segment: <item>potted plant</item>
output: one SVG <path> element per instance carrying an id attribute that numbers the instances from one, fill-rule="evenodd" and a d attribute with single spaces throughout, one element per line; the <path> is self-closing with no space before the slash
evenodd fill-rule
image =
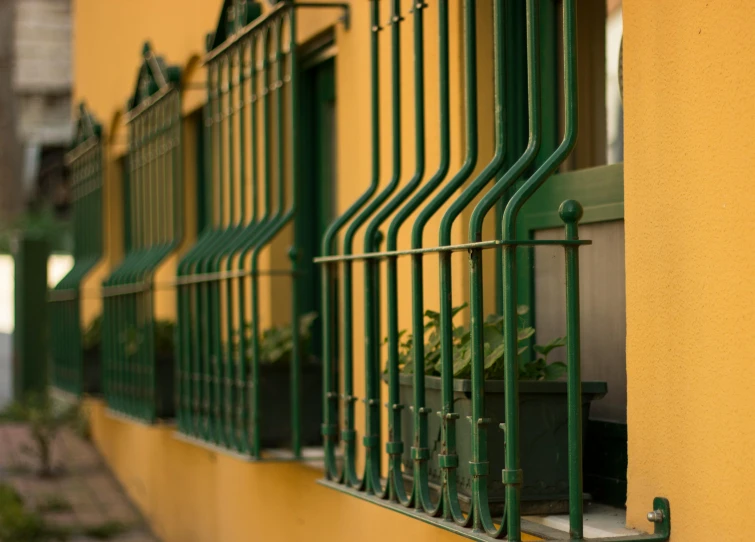
<path id="1" fill-rule="evenodd" d="M 155 386 L 154 393 L 155 416 L 159 419 L 167 419 L 175 417 L 175 321 L 159 319 L 154 321 L 153 327 L 154 365 Z M 138 355 L 141 335 L 135 328 L 131 327 L 122 335 L 124 352 L 127 357 Z"/>
<path id="2" fill-rule="evenodd" d="M 526 343 L 536 331 L 520 322 L 518 333 L 519 347 L 519 393 L 521 464 L 524 475 L 522 490 L 522 512 L 526 514 L 564 513 L 568 511 L 568 451 L 567 410 L 566 365 L 559 361 L 549 361 L 549 357 L 566 343 L 562 336 L 546 344 L 533 346 L 534 354 L 530 357 Z M 505 421 L 505 391 L 503 377 L 503 347 L 502 316 L 489 316 L 484 324 L 485 380 L 485 417 L 490 419 L 487 447 L 489 464 L 488 491 L 491 512 L 502 514 L 505 501 L 505 490 L 500 474 L 504 467 L 504 435 L 498 426 Z M 471 427 L 466 418 L 472 414 L 471 355 L 470 332 L 461 325 L 453 329 L 454 409 L 460 416 L 456 424 L 459 465 L 457 476 L 460 497 L 463 507 L 468 508 L 473 480 L 468 467 L 471 458 Z M 440 343 L 440 315 L 432 311 L 425 311 L 425 367 L 426 407 L 433 412 L 441 412 Z M 400 399 L 403 405 L 413 405 L 413 338 L 402 331 L 400 347 Z M 428 421 L 431 455 L 429 477 L 431 485 L 440 487 L 441 471 L 436 460 L 440 449 L 441 425 L 439 416 L 429 415 Z M 402 436 L 405 446 L 402 461 L 408 478 L 414 464 L 409 449 L 415 435 L 411 409 L 402 410 Z M 587 427 L 591 402 L 604 396 L 607 391 L 606 382 L 583 382 L 583 428 Z M 521 319 L 529 310 L 523 305 L 518 311 Z M 463 305 L 454 309 L 454 317 L 467 306 Z"/>
<path id="3" fill-rule="evenodd" d="M 291 362 L 293 350 L 293 338 L 292 325 L 288 325 L 269 327 L 259 335 L 260 368 L 258 386 L 260 397 L 261 412 L 259 429 L 262 446 L 266 448 L 278 448 L 289 444 L 292 435 L 291 418 Z M 311 327 L 317 317 L 316 313 L 308 313 L 299 318 L 299 352 L 301 357 L 300 436 L 302 446 L 318 445 L 321 441 L 320 426 L 322 415 L 322 371 L 320 361 L 310 354 Z M 246 346 L 245 359 L 249 367 L 252 359 L 250 325 L 246 323 Z M 237 341 L 234 348 L 238 348 Z"/>

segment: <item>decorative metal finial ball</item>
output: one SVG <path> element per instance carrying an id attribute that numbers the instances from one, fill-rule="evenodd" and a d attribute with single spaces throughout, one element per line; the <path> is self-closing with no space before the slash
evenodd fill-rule
<path id="1" fill-rule="evenodd" d="M 564 223 L 578 223 L 583 215 L 583 207 L 577 200 L 566 200 L 559 206 L 559 216 Z"/>
<path id="2" fill-rule="evenodd" d="M 297 259 L 298 257 L 298 252 L 296 246 L 291 246 L 288 251 L 288 255 L 289 259 L 293 261 Z"/>

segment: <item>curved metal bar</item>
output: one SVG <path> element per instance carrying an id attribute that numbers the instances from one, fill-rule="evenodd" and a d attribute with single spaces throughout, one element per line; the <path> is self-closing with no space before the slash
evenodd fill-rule
<path id="1" fill-rule="evenodd" d="M 456 469 L 458 465 L 458 457 L 456 453 L 456 420 L 459 416 L 454 414 L 453 399 L 453 380 L 451 270 L 450 253 L 443 252 L 439 256 L 441 294 L 440 299 L 440 327 L 449 331 L 441 334 L 441 377 L 442 383 L 441 438 L 444 445 L 444 460 L 441 465 L 447 489 L 444 504 L 444 516 L 452 518 L 459 525 L 467 525 L 472 516 L 464 517 L 461 511 L 456 488 Z M 464 4 L 466 133 L 467 139 L 467 156 L 461 169 L 420 214 L 420 220 L 428 213 L 434 213 L 471 175 L 477 163 L 479 150 L 477 128 L 478 118 L 477 95 L 477 49 L 475 41 L 476 31 L 476 1 L 465 0 Z M 441 221 L 439 236 L 439 245 L 451 245 L 451 229 L 454 216 L 447 211 Z"/>
<path id="2" fill-rule="evenodd" d="M 324 422 L 322 430 L 325 451 L 326 477 L 340 481 L 346 471 L 346 467 L 339 473 L 335 459 L 335 448 L 337 432 L 338 402 L 337 384 L 333 365 L 334 353 L 339 346 L 332 344 L 331 327 L 338 325 L 336 315 L 331 313 L 332 309 L 333 290 L 332 283 L 337 274 L 337 265 L 327 265 L 323 267 L 322 286 L 323 334 L 323 396 Z M 371 115 L 372 137 L 372 176 L 369 186 L 345 212 L 331 223 L 323 237 L 321 251 L 324 256 L 332 254 L 337 233 L 345 226 L 377 191 L 379 179 L 379 108 L 378 89 L 379 65 L 378 61 L 379 49 L 379 5 L 377 0 L 372 0 L 371 11 L 371 64 L 372 98 Z M 351 436 L 355 435 L 354 424 L 353 400 L 345 400 L 345 430 Z M 346 462 L 352 464 L 350 482 L 357 482 L 353 466 L 355 451 L 354 447 L 355 439 L 346 440 Z M 344 379 L 348 388 L 353 387 L 353 365 L 344 365 Z M 353 389 L 345 395 L 351 398 Z"/>
<path id="3" fill-rule="evenodd" d="M 252 34 L 249 40 L 250 48 L 250 71 L 249 75 L 250 97 L 250 136 L 249 140 L 250 152 L 250 176 L 252 191 L 252 217 L 244 232 L 244 240 L 234 251 L 237 271 L 243 271 L 245 256 L 253 245 L 257 233 L 269 220 L 271 211 L 268 184 L 265 183 L 263 212 L 261 217 L 257 217 L 259 202 L 258 184 L 259 178 L 259 161 L 257 136 L 258 124 L 258 105 L 259 101 L 257 75 L 258 71 L 256 59 L 257 47 L 257 34 Z M 239 357 L 238 363 L 239 367 L 237 385 L 241 400 L 236 413 L 236 423 L 241 429 L 242 434 L 240 452 L 245 453 L 251 453 L 251 436 L 249 432 L 249 400 L 247 391 L 248 369 L 246 358 L 246 336 L 244 325 L 246 319 L 245 308 L 245 279 L 240 277 L 237 283 L 239 304 L 237 317 L 240 324 L 238 353 Z M 267 54 L 263 45 L 263 58 Z M 266 108 L 263 114 L 267 116 Z"/>
<path id="4" fill-rule="evenodd" d="M 255 457 L 259 457 L 261 450 L 260 431 L 260 408 L 261 404 L 258 386 L 259 382 L 259 342 L 258 337 L 259 327 L 258 272 L 258 261 L 261 250 L 294 218 L 296 209 L 296 154 L 292 162 L 292 189 L 291 202 L 288 209 L 284 209 L 285 205 L 284 157 L 285 150 L 282 129 L 283 125 L 280 121 L 281 130 L 278 131 L 278 188 L 277 192 L 278 200 L 278 217 L 273 219 L 265 230 L 257 240 L 254 248 L 251 253 L 251 305 L 252 319 L 251 323 L 252 345 L 252 375 L 253 389 L 252 398 L 253 406 L 252 410 L 253 416 L 252 424 L 255 430 L 252 440 L 251 454 Z M 288 11 L 290 39 L 290 47 L 289 54 L 292 84 L 296 80 L 295 16 Z M 294 321 L 292 327 L 294 343 L 298 341 L 298 322 Z M 291 136 L 292 146 L 296 141 L 296 131 L 292 114 Z M 280 91 L 281 85 L 276 85 L 278 94 L 278 105 L 281 105 L 282 95 Z M 277 22 L 279 35 L 281 33 L 282 17 Z M 296 100 L 294 89 L 292 85 L 291 99 Z M 282 122 L 282 108 L 278 113 Z M 280 36 L 278 42 L 280 48 Z"/>
<path id="5" fill-rule="evenodd" d="M 516 192 L 506 206 L 503 216 L 503 237 L 507 240 L 516 238 L 516 218 L 523 205 L 569 155 L 576 141 L 577 131 L 577 77 L 576 54 L 576 9 L 575 0 L 564 0 L 563 8 L 564 72 L 564 90 L 565 112 L 564 136 L 560 145 Z M 518 404 L 519 398 L 517 356 L 516 275 L 516 252 L 512 247 L 504 246 L 502 255 L 503 281 L 505 392 L 506 409 L 505 418 L 506 444 L 505 459 L 506 470 L 515 481 L 520 469 Z M 509 540 L 521 541 L 520 484 L 510 482 L 506 487 L 506 497 L 508 517 Z"/>
<path id="6" fill-rule="evenodd" d="M 51 375 L 52 385 L 76 395 L 86 391 L 84 384 L 84 359 L 81 341 L 80 316 L 81 283 L 102 257 L 102 213 L 103 155 L 102 128 L 82 102 L 78 108 L 75 140 L 64 158 L 71 174 L 71 192 L 73 211 L 74 265 L 52 290 L 50 298 L 51 340 Z M 102 381 L 107 388 L 111 382 L 107 377 Z M 103 367 L 106 375 L 110 364 Z"/>
<path id="7" fill-rule="evenodd" d="M 373 261 L 364 261 L 365 342 L 366 434 L 363 441 L 366 449 L 367 472 L 371 475 L 368 481 L 368 490 L 379 495 L 388 494 L 391 490 L 390 475 L 384 488 L 380 480 L 380 433 L 381 429 L 380 400 L 380 342 L 378 329 L 380 300 L 377 293 L 379 264 Z M 379 227 L 388 217 L 415 188 L 420 181 L 424 168 L 424 162 L 418 155 L 418 171 L 414 179 L 401 190 L 392 199 L 388 199 L 399 186 L 401 175 L 401 84 L 400 25 L 403 20 L 400 13 L 400 0 L 392 0 L 390 21 L 391 31 L 391 58 L 392 144 L 393 166 L 390 180 L 376 199 L 388 200 L 386 204 L 368 224 L 364 238 L 364 248 L 366 252 L 377 250 Z M 398 402 L 389 404 L 389 409 L 400 408 Z M 389 451 L 393 444 L 388 444 Z M 399 412 L 394 418 L 401 416 Z"/>
<path id="8" fill-rule="evenodd" d="M 352 262 L 343 262 L 343 336 L 344 396 L 346 428 L 343 432 L 343 438 L 346 444 L 344 463 L 347 481 L 350 486 L 362 489 L 366 484 L 368 467 L 365 463 L 365 475 L 360 479 L 356 473 L 356 439 L 354 403 L 357 399 L 354 394 L 353 381 L 353 301 Z M 379 85 L 379 41 L 378 34 L 381 29 L 379 22 L 379 0 L 371 0 L 371 107 L 372 129 L 372 179 L 369 191 L 376 192 L 379 183 L 380 173 L 380 134 L 379 111 L 380 102 Z M 374 197 L 351 222 L 344 235 L 343 255 L 352 254 L 354 238 L 358 230 L 390 195 L 385 189 Z M 371 190 L 374 184 L 376 190 Z"/>
<path id="9" fill-rule="evenodd" d="M 398 274 L 396 258 L 388 258 L 387 265 L 388 339 L 389 421 L 389 442 L 385 443 L 389 456 L 389 475 L 391 498 L 407 506 L 412 506 L 415 501 L 415 489 L 416 481 L 412 477 L 412 487 L 408 496 L 404 486 L 401 463 L 404 446 L 401 428 L 401 411 L 406 406 L 400 404 L 399 390 L 398 341 Z M 376 216 L 367 229 L 366 238 L 371 238 L 381 225 L 416 189 L 421 183 L 425 169 L 425 118 L 424 53 L 423 2 L 415 3 L 413 11 L 414 87 L 415 133 L 415 172 L 412 178 Z M 395 250 L 400 226 L 408 217 L 410 213 L 404 206 L 389 225 L 387 239 L 387 250 Z M 394 162 L 400 161 L 400 148 L 396 148 L 394 140 Z M 373 327 L 372 343 L 380 341 Z M 394 45 L 398 50 L 398 39 Z M 374 361 L 379 364 L 379 358 Z"/>
<path id="10" fill-rule="evenodd" d="M 480 241 L 484 218 L 497 202 L 517 181 L 537 155 L 540 145 L 540 115 L 539 18 L 536 0 L 527 0 L 527 53 L 529 140 L 525 151 L 507 172 L 500 178 L 475 207 L 471 217 L 469 237 L 471 242 Z M 472 249 L 470 253 L 470 325 L 472 361 L 472 432 L 473 436 L 472 461 L 479 465 L 488 465 L 487 452 L 487 428 L 484 420 L 484 353 L 483 328 L 482 253 L 480 249 Z M 490 516 L 487 494 L 487 473 L 474 477 L 473 498 L 476 502 L 475 527 L 497 538 L 506 534 L 506 517 L 502 522 L 500 528 L 496 528 Z M 503 0 L 496 0 L 494 6 L 495 14 L 494 19 L 496 39 L 496 86 L 503 90 L 503 41 L 501 37 L 504 31 Z M 503 138 L 503 119 L 499 117 L 496 133 Z M 503 104 L 503 95 L 498 95 L 496 101 Z"/>
<path id="11" fill-rule="evenodd" d="M 465 95 L 465 128 L 467 145 L 465 159 L 459 170 L 453 176 L 419 213 L 412 229 L 412 245 L 414 249 L 421 246 L 423 231 L 428 222 L 446 202 L 467 180 L 474 170 L 478 157 L 477 122 L 477 65 L 476 48 L 474 42 L 475 24 L 468 16 L 470 9 L 474 10 L 473 0 L 465 0 L 465 36 L 464 45 L 465 73 L 464 77 Z M 444 517 L 453 519 L 460 524 L 465 524 L 467 520 L 461 511 L 455 486 L 455 467 L 442 467 L 445 488 L 440 503 Z M 443 455 L 455 455 L 455 435 L 451 382 L 449 378 L 443 390 L 443 409 L 441 413 L 442 442 L 446 444 Z M 422 293 L 421 285 L 422 275 L 421 255 L 417 254 L 413 261 L 413 331 L 416 336 L 423 336 Z M 419 471 L 422 480 L 419 486 L 424 508 L 432 515 L 440 513 L 436 506 L 431 504 L 425 476 L 421 476 L 424 468 L 420 463 Z M 448 5 L 446 0 L 438 0 L 440 32 L 448 32 Z M 447 62 L 443 62 L 444 47 L 441 47 L 440 54 L 441 67 L 440 72 L 442 79 L 448 75 Z M 426 415 L 416 403 L 415 419 L 419 415 L 420 427 L 424 425 L 421 421 Z M 430 181 L 439 185 L 447 174 L 447 164 L 441 178 L 435 177 Z M 448 366 L 444 366 L 444 374 L 452 373 L 451 357 L 447 354 Z M 441 234 L 441 245 L 450 245 L 450 228 L 448 236 Z M 447 258 L 450 266 L 450 253 L 440 253 L 441 268 Z M 450 296 L 450 279 L 447 288 L 441 291 L 443 295 Z M 424 387 L 424 380 L 418 388 L 415 376 L 415 393 Z M 423 189 L 420 193 L 425 197 L 431 192 Z M 441 108 L 445 96 L 441 93 Z M 441 83 L 441 90 L 446 86 Z M 442 141 L 442 145 L 450 146 Z M 450 493 L 448 488 L 454 488 Z"/>
<path id="12" fill-rule="evenodd" d="M 247 40 L 239 40 L 221 58 L 226 57 L 228 90 L 227 99 L 227 126 L 229 146 L 228 156 L 229 206 L 229 220 L 222 243 L 216 243 L 217 252 L 211 261 L 210 268 L 218 274 L 224 266 L 227 273 L 231 271 L 233 253 L 243 237 L 249 221 L 245 215 L 245 203 L 246 199 L 244 162 L 245 158 L 244 133 L 244 49 Z M 226 447 L 239 451 L 243 448 L 243 439 L 238 428 L 234 426 L 234 414 L 238 409 L 237 402 L 242 402 L 243 393 L 238 393 L 237 378 L 233 349 L 233 301 L 231 280 L 222 280 L 212 284 L 219 303 L 221 282 L 225 289 L 225 334 L 223 333 L 220 318 L 214 321 L 215 348 L 217 363 L 225 368 L 222 386 L 224 401 L 216 407 L 222 410 L 219 416 L 224 426 L 222 433 Z M 238 118 L 239 146 L 239 217 L 235 218 L 235 167 L 233 136 L 236 131 L 235 114 Z M 234 86 L 238 95 L 237 101 L 234 101 Z M 234 78 L 234 63 L 237 71 Z"/>
<path id="13" fill-rule="evenodd" d="M 145 98 L 141 89 L 134 95 L 130 110 L 139 110 L 139 114 L 131 114 L 128 118 L 129 129 L 132 194 L 136 200 L 133 207 L 134 245 L 121 263 L 104 282 L 105 289 L 115 286 L 149 282 L 160 264 L 183 240 L 183 199 L 181 167 L 181 98 L 176 83 L 180 77 L 180 69 L 170 66 L 165 74 L 152 73 L 159 88 L 154 89 L 150 86 L 147 90 L 154 99 Z M 117 381 L 107 386 L 115 395 L 109 398 L 114 408 L 149 422 L 156 419 L 156 365 L 154 337 L 155 324 L 154 319 L 153 294 L 148 288 L 139 292 L 127 291 L 107 301 L 105 319 L 110 329 L 102 336 L 108 343 L 104 348 L 110 355 L 106 372 L 114 375 Z M 135 352 L 124 353 L 118 331 L 124 329 L 137 332 L 138 346 Z M 146 44 L 140 77 L 144 75 L 148 63 L 151 71 L 155 69 L 155 57 Z"/>

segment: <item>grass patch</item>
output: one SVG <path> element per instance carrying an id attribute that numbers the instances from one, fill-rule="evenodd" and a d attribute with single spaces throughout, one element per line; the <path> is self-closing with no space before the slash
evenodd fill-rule
<path id="1" fill-rule="evenodd" d="M 26 511 L 22 500 L 13 488 L 7 485 L 0 484 L 0 539 L 4 542 L 39 542 L 66 541 L 70 535 L 68 531 L 48 525 L 38 513 Z"/>
<path id="2" fill-rule="evenodd" d="M 55 494 L 50 494 L 43 497 L 37 507 L 37 511 L 41 513 L 55 513 L 68 512 L 73 510 L 73 508 L 69 501 L 61 495 Z"/>
<path id="3" fill-rule="evenodd" d="M 117 521 L 109 521 L 101 524 L 88 527 L 82 530 L 82 534 L 98 540 L 108 540 L 126 532 L 129 530 L 129 526 Z"/>

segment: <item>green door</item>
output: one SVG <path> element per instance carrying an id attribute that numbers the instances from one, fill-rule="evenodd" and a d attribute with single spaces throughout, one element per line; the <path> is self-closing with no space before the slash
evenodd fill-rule
<path id="1" fill-rule="evenodd" d="M 312 259 L 320 254 L 320 241 L 333 217 L 335 208 L 336 162 L 336 102 L 334 78 L 335 61 L 331 58 L 304 69 L 301 86 L 302 96 L 301 104 L 303 133 L 301 137 L 302 159 L 301 200 L 300 217 L 297 221 L 297 236 L 301 253 L 300 258 L 302 274 L 300 293 L 300 315 L 310 312 L 321 313 L 320 267 L 312 263 Z M 311 351 L 318 358 L 321 353 L 321 322 L 319 318 L 313 324 Z"/>

